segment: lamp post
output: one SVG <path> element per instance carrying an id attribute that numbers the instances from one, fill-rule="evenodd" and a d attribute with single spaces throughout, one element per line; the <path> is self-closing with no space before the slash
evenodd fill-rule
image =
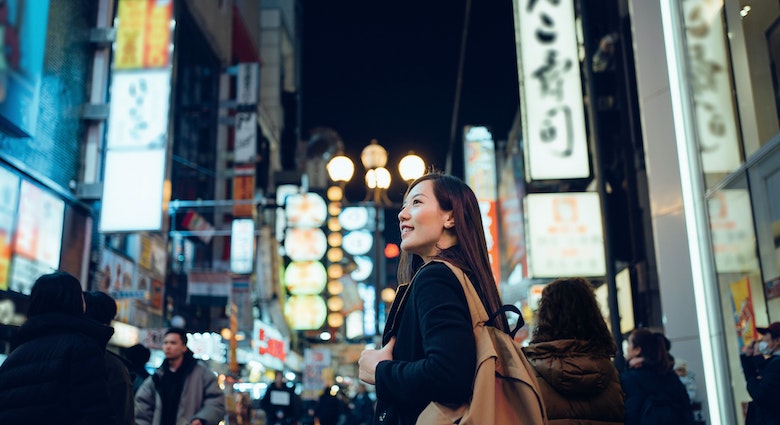
<path id="1" fill-rule="evenodd" d="M 388 154 L 385 148 L 378 144 L 378 140 L 374 139 L 362 150 L 360 158 L 363 166 L 366 171 L 364 177 L 367 191 L 364 203 L 370 204 L 374 211 L 373 242 L 374 280 L 375 294 L 378 295 L 383 288 L 386 273 L 383 249 L 384 209 L 393 206 L 392 202 L 387 196 L 387 191 L 391 184 L 392 180 L 391 174 L 386 167 L 388 160 Z M 332 180 L 343 187 L 352 178 L 355 169 L 353 161 L 342 153 L 330 159 L 326 167 L 329 175 Z M 410 152 L 399 161 L 399 173 L 404 181 L 412 181 L 425 173 L 425 162 L 418 156 Z"/>

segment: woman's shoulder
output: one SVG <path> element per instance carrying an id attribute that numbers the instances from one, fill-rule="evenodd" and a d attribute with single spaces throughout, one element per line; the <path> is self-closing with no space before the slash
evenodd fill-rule
<path id="1" fill-rule="evenodd" d="M 453 270 L 446 264 L 440 261 L 432 261 L 427 263 L 420 268 L 415 275 L 414 280 L 419 281 L 428 281 L 451 282 L 454 284 L 459 286 L 458 279 Z"/>
<path id="2" fill-rule="evenodd" d="M 413 294 L 430 293 L 436 293 L 439 297 L 444 296 L 444 292 L 454 291 L 458 293 L 463 294 L 462 286 L 454 271 L 449 268 L 445 263 L 437 261 L 433 261 L 424 265 L 416 274 L 413 280 L 414 282 L 410 289 Z"/>

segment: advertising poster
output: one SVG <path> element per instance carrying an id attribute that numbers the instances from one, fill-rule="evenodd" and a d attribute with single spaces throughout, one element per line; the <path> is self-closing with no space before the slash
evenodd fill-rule
<path id="1" fill-rule="evenodd" d="M 304 360 L 305 368 L 303 378 L 303 392 L 301 395 L 303 399 L 316 399 L 319 394 L 325 386 L 327 382 L 331 382 L 332 371 L 329 368 L 331 361 L 331 353 L 329 349 L 325 348 L 308 348 L 304 350 Z"/>
<path id="2" fill-rule="evenodd" d="M 730 284 L 730 289 L 732 297 L 735 326 L 738 338 L 739 348 L 741 350 L 743 346 L 749 344 L 757 339 L 757 335 L 754 312 L 748 277 L 743 278 Z"/>
<path id="3" fill-rule="evenodd" d="M 0 24 L 2 31 L 0 58 L 0 126 L 15 136 L 34 136 L 37 123 L 39 98 L 39 90 L 41 83 L 46 42 L 49 0 L 41 0 L 35 1 L 7 0 L 0 2 Z"/>
<path id="4" fill-rule="evenodd" d="M 3 168 L 0 168 L 0 290 L 7 290 L 9 277 L 11 258 L 11 238 L 19 194 L 20 177 Z"/>
<path id="5" fill-rule="evenodd" d="M 599 194 L 594 192 L 543 194 L 530 194 L 526 196 L 526 208 L 528 224 L 529 250 L 529 275 L 533 277 L 605 276 L 605 260 Z"/>
<path id="6" fill-rule="evenodd" d="M 22 181 L 19 202 L 18 220 L 14 242 L 14 253 L 40 263 L 52 269 L 59 268 L 60 255 L 64 215 L 64 202 L 38 187 L 27 181 Z"/>
<path id="7" fill-rule="evenodd" d="M 118 310 L 116 320 L 122 322 L 130 322 L 132 319 L 132 310 L 134 299 L 133 295 L 134 275 L 134 264 L 130 261 L 119 255 L 109 250 L 104 249 L 102 253 L 102 259 L 100 268 L 101 276 L 99 283 L 98 290 L 105 292 L 112 296 L 117 302 L 117 306 Z"/>

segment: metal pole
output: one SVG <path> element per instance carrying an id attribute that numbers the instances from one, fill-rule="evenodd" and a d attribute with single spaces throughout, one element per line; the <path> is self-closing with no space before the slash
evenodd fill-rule
<path id="1" fill-rule="evenodd" d="M 378 316 L 379 308 L 379 302 L 381 302 L 380 293 L 384 286 L 384 259 L 382 243 L 383 217 L 383 207 L 381 201 L 381 189 L 377 186 L 374 190 L 375 226 L 374 224 L 374 271 L 375 275 L 374 284 L 375 289 L 374 306 L 374 314 Z M 378 336 L 382 330 L 378 329 L 379 323 L 378 317 L 375 317 L 375 331 Z"/>

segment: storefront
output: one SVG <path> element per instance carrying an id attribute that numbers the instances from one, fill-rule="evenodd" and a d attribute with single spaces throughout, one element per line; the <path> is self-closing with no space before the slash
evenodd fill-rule
<path id="1" fill-rule="evenodd" d="M 0 326 L 3 330 L 0 334 L 0 341 L 5 342 L 14 334 L 14 328 L 24 323 L 31 287 L 38 276 L 58 270 L 67 271 L 75 276 L 85 285 L 87 281 L 92 218 L 87 209 L 72 199 L 68 199 L 50 188 L 24 175 L 9 165 L 0 162 Z M 5 348 L 0 344 L 0 353 L 6 352 Z"/>
<path id="2" fill-rule="evenodd" d="M 653 206 L 653 223 L 666 331 L 677 348 L 696 359 L 700 395 L 708 403 L 709 423 L 744 423 L 744 408 L 749 400 L 739 360 L 740 349 L 757 337 L 756 328 L 780 320 L 780 94 L 780 5 L 776 2 L 730 2 L 707 0 L 662 1 L 658 3 L 630 0 L 639 98 L 649 174 L 648 186 Z M 695 299 L 696 311 L 690 310 L 690 298 Z M 658 76 L 664 64 L 668 74 Z M 683 242 L 682 248 L 669 244 Z"/>

